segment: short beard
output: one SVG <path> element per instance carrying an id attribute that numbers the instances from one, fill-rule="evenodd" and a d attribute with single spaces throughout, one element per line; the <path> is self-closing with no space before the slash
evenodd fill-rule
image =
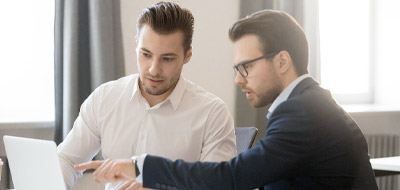
<path id="1" fill-rule="evenodd" d="M 152 95 L 156 96 L 161 95 L 168 91 L 169 89 L 170 88 L 166 89 L 163 89 L 154 91 L 150 90 L 152 89 L 146 88 L 145 84 L 141 81 L 142 86 L 144 91 L 149 94 Z"/>
<path id="2" fill-rule="evenodd" d="M 258 102 L 255 102 L 252 106 L 256 108 L 259 108 L 267 106 L 273 103 L 283 90 L 282 87 L 283 85 L 281 81 L 277 81 L 275 84 L 275 86 L 267 93 L 260 95 L 259 100 Z"/>
<path id="3" fill-rule="evenodd" d="M 279 95 L 280 93 L 280 91 L 276 89 L 275 89 L 267 95 L 265 96 L 260 97 L 260 101 L 257 103 L 253 105 L 253 107 L 258 108 L 264 107 L 269 105 L 273 103 Z"/>

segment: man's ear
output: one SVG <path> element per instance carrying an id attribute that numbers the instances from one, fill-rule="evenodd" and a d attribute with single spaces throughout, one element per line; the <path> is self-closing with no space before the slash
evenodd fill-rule
<path id="1" fill-rule="evenodd" d="M 184 60 L 184 64 L 188 63 L 190 60 L 192 56 L 192 46 L 190 46 L 190 48 L 186 51 Z"/>
<path id="2" fill-rule="evenodd" d="M 276 56 L 279 56 L 279 62 L 277 66 L 278 66 L 278 69 L 282 74 L 288 72 L 289 70 L 293 65 L 293 63 L 290 54 L 286 51 L 282 51 Z"/>

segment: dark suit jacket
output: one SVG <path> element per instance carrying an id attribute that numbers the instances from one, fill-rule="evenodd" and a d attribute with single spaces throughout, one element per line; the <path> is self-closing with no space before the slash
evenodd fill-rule
<path id="1" fill-rule="evenodd" d="M 266 126 L 266 135 L 251 149 L 226 162 L 217 163 L 195 162 L 190 163 L 179 160 L 174 162 L 159 157 L 148 155 L 145 160 L 143 168 L 143 183 L 144 187 L 160 189 L 252 189 L 264 186 L 264 189 L 272 190 L 277 189 L 358 189 L 362 190 L 377 189 L 376 183 L 369 159 L 366 140 L 355 122 L 332 98 L 329 91 L 322 89 L 317 82 L 310 78 L 306 78 L 297 85 L 289 96 L 288 100 L 280 104 L 271 115 Z"/>

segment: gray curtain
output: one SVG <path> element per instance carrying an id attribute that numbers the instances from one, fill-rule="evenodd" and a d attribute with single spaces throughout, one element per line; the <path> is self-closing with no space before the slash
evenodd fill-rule
<path id="1" fill-rule="evenodd" d="M 125 75 L 121 27 L 120 4 L 120 0 L 56 0 L 55 25 L 55 101 L 56 109 L 55 126 L 55 140 L 58 145 L 72 128 L 74 121 L 78 115 L 80 106 L 93 90 L 101 84 L 108 81 L 117 79 Z"/>
<path id="2" fill-rule="evenodd" d="M 255 141 L 256 142 L 260 139 L 265 136 L 265 128 L 267 120 L 266 115 L 268 111 L 268 108 L 258 108 L 256 109 L 251 107 L 245 96 L 241 91 L 240 87 L 237 85 L 235 98 L 236 98 L 235 111 L 236 109 L 235 118 L 235 125 L 239 127 L 242 126 L 255 126 L 258 130 L 258 132 Z M 286 12 L 290 14 L 303 26 L 303 0 L 240 0 L 240 18 L 243 18 L 255 12 L 265 9 L 272 9 L 281 10 Z"/>

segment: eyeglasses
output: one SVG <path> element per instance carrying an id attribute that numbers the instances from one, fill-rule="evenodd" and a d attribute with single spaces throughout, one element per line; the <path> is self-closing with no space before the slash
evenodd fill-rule
<path id="1" fill-rule="evenodd" d="M 247 65 L 254 62 L 264 58 L 267 59 L 272 57 L 276 55 L 279 52 L 273 52 L 251 60 L 240 63 L 234 66 L 233 67 L 235 71 L 240 73 L 243 78 L 246 78 L 248 75 L 248 70 L 247 72 L 248 67 Z"/>

